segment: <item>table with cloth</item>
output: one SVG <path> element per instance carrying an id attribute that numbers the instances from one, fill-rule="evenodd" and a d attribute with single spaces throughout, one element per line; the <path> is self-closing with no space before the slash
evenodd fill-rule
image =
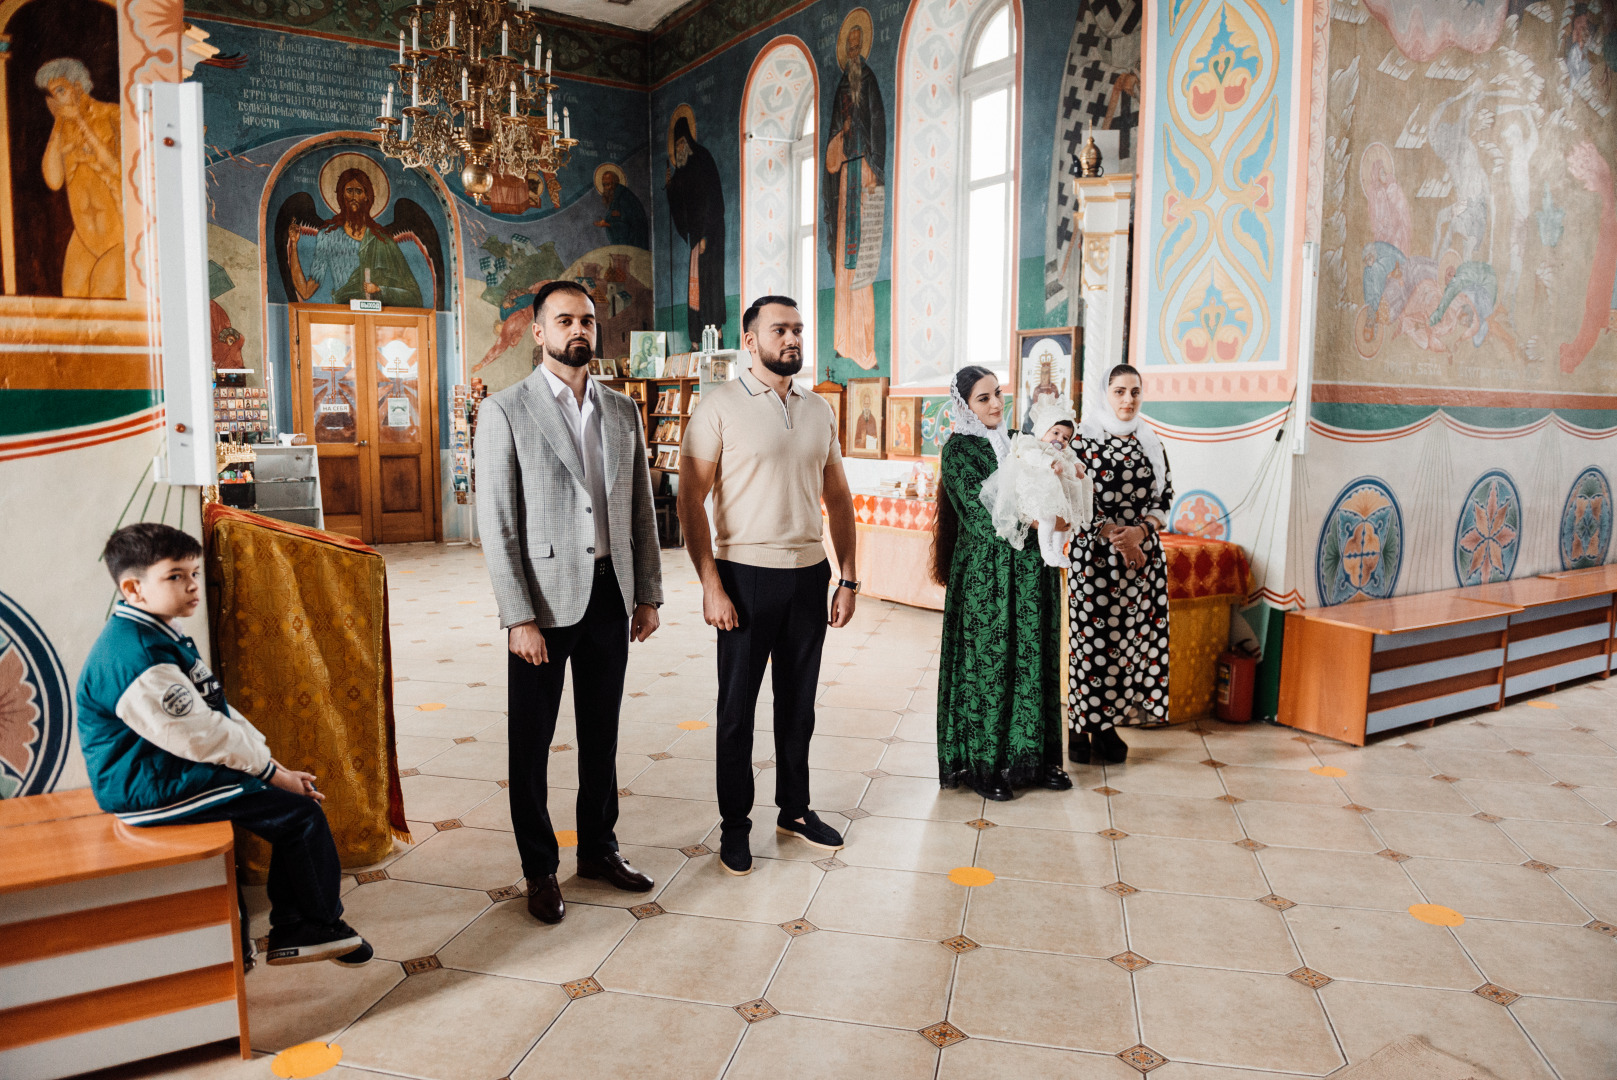
<path id="1" fill-rule="evenodd" d="M 229 701 L 264 733 L 274 756 L 289 767 L 315 773 L 342 866 L 355 867 L 378 862 L 392 851 L 395 837 L 409 842 L 396 760 L 386 570 L 381 554 L 355 539 L 279 521 L 214 503 L 204 510 L 208 595 L 213 662 Z M 247 880 L 261 882 L 268 868 L 268 846 L 255 837 L 242 836 Z"/>
<path id="2" fill-rule="evenodd" d="M 1216 687 L 1216 660 L 1228 648 L 1230 610 L 1244 601 L 1251 588 L 1250 564 L 1239 546 L 1228 542 L 1172 533 L 1162 535 L 1168 581 L 1170 629 L 1170 717 L 1178 722 L 1212 715 Z M 941 612 L 945 590 L 930 579 L 932 532 L 936 501 L 857 492 L 853 493 L 863 594 Z M 835 567 L 835 560 L 827 534 L 825 545 Z"/>
<path id="3" fill-rule="evenodd" d="M 1218 656 L 1229 648 L 1230 610 L 1244 601 L 1251 588 L 1251 569 L 1244 552 L 1234 543 L 1165 532 L 1161 537 L 1166 562 L 1169 596 L 1170 719 L 1176 722 L 1211 716 L 1216 692 L 1216 664 Z"/>

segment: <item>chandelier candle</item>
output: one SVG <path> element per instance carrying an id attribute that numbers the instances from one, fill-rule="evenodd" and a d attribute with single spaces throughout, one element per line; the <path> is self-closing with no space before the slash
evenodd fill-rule
<path id="1" fill-rule="evenodd" d="M 424 0 L 411 8 L 411 48 L 404 50 L 401 30 L 399 62 L 390 64 L 396 90 L 410 92 L 409 104 L 395 120 L 387 95 L 375 130 L 383 153 L 410 168 L 428 167 L 443 172 L 458 170 L 466 193 L 480 203 L 498 181 L 526 183 L 528 207 L 557 203 L 561 190 L 558 172 L 567 166 L 578 142 L 570 133 L 570 110 L 564 108 L 561 125 L 557 127 L 554 102 L 553 51 L 545 49 L 532 0 Z"/>

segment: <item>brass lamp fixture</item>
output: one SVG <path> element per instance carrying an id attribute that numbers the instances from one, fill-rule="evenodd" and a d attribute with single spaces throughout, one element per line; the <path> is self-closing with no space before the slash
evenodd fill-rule
<path id="1" fill-rule="evenodd" d="M 555 174 L 567 165 L 578 140 L 571 137 L 569 109 L 562 108 L 558 127 L 551 76 L 552 53 L 545 49 L 536 11 L 530 10 L 530 0 L 435 0 L 406 7 L 410 20 L 409 35 L 400 30 L 397 62 L 391 64 L 403 106 L 395 116 L 393 85 L 385 93 L 376 131 L 384 154 L 411 168 L 430 167 L 446 173 L 458 165 L 464 190 L 480 204 L 500 175 L 524 178 L 531 205 L 540 205 L 545 191 L 558 206 L 561 186 Z"/>

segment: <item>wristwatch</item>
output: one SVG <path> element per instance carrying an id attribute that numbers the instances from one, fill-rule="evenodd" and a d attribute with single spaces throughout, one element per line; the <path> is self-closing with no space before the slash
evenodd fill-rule
<path id="1" fill-rule="evenodd" d="M 861 583 L 857 581 L 852 581 L 844 579 L 839 579 L 838 584 L 839 588 L 847 589 L 856 594 L 860 591 Z"/>

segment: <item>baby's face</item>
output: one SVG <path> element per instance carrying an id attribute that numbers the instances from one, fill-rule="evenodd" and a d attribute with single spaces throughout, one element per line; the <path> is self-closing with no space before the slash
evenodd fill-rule
<path id="1" fill-rule="evenodd" d="M 1043 436 L 1042 441 L 1051 444 L 1059 450 L 1068 449 L 1073 431 L 1065 424 L 1056 424 Z"/>

